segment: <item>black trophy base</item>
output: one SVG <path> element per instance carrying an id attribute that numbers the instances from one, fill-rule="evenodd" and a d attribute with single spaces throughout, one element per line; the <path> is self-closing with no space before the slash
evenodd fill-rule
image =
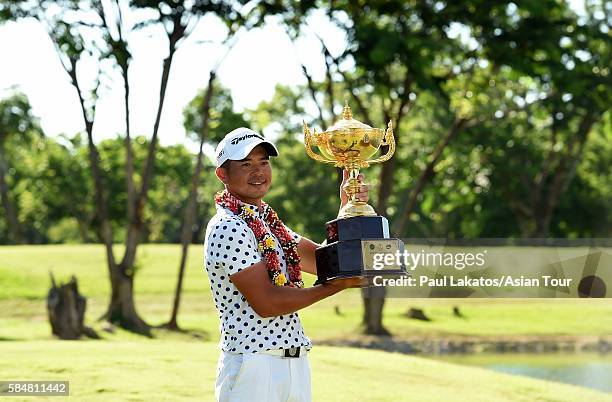
<path id="1" fill-rule="evenodd" d="M 339 241 L 378 238 L 389 238 L 389 233 L 388 222 L 386 218 L 381 216 L 359 216 L 347 218 L 339 218 L 326 223 L 326 231 L 327 245 Z"/>

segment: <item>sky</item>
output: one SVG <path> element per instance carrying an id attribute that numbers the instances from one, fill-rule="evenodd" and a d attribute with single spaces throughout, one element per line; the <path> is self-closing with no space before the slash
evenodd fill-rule
<path id="1" fill-rule="evenodd" d="M 51 42 L 42 26 L 34 19 L 0 25 L 0 99 L 16 88 L 25 93 L 46 134 L 52 136 L 63 134 L 70 136 L 85 130 L 76 92 L 64 70 Z M 304 63 L 315 79 L 322 79 L 325 67 L 320 44 L 311 31 L 294 45 L 278 23 L 270 18 L 264 27 L 240 33 L 238 40 L 224 59 L 217 73 L 220 84 L 230 89 L 236 110 L 255 108 L 260 101 L 272 99 L 276 84 L 295 85 L 306 83 L 300 63 Z M 184 135 L 182 110 L 196 94 L 206 86 L 210 70 L 227 48 L 220 45 L 225 35 L 223 25 L 214 17 L 204 17 L 186 42 L 181 45 L 173 61 L 159 133 L 160 142 L 165 145 L 181 143 L 193 147 Z M 136 34 L 129 38 L 133 59 L 130 69 L 130 108 L 132 135 L 151 136 L 157 107 L 163 58 L 167 56 L 167 40 L 161 35 Z M 94 136 L 96 140 L 115 137 L 125 132 L 123 82 L 117 73 L 103 80 L 94 123 Z M 337 54 L 345 48 L 345 35 L 321 13 L 311 17 L 309 26 L 316 27 L 317 33 L 324 37 L 329 48 Z M 91 82 L 90 78 L 83 74 L 83 83 Z"/>

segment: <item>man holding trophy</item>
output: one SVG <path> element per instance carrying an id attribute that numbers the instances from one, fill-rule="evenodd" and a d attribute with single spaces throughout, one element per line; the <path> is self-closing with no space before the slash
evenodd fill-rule
<path id="1" fill-rule="evenodd" d="M 342 246 L 342 240 L 354 225 L 348 231 L 340 218 L 334 221 L 338 239 L 331 238 L 329 223 L 327 240 L 336 242 L 324 247 L 291 231 L 271 207 L 262 200 L 272 184 L 272 169 L 268 158 L 279 155 L 276 147 L 257 133 L 247 128 L 239 128 L 227 134 L 216 148 L 216 175 L 226 188 L 215 196 L 217 213 L 209 222 L 205 238 L 205 261 L 215 305 L 219 313 L 221 337 L 220 342 L 221 354 L 218 362 L 215 394 L 218 401 L 311 401 L 310 368 L 306 355 L 313 345 L 304 332 L 297 311 L 347 288 L 364 286 L 364 276 L 355 266 L 345 267 L 347 261 L 338 261 L 337 255 L 352 250 Z M 347 164 L 341 189 L 341 218 L 344 211 L 349 210 L 359 218 L 357 209 L 363 209 L 368 200 L 368 189 L 363 183 L 363 177 L 353 165 Z M 301 271 L 319 276 L 316 286 L 304 288 Z M 358 226 L 364 230 L 371 230 L 376 224 L 359 222 Z M 309 139 L 307 135 L 306 144 L 310 156 Z"/>

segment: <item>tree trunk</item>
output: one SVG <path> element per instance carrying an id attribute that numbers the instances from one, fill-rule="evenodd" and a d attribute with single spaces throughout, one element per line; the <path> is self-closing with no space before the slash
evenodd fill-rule
<path id="1" fill-rule="evenodd" d="M 127 203 L 127 221 L 132 223 L 135 219 L 136 207 L 136 192 L 134 182 L 134 161 L 131 135 L 129 105 L 130 87 L 128 78 L 129 66 L 125 64 L 122 65 L 122 69 L 124 84 L 124 100 L 126 132 L 124 143 L 126 154 L 126 181 Z"/>
<path id="2" fill-rule="evenodd" d="M 84 216 L 80 216 L 82 217 L 77 217 L 77 221 L 79 233 L 80 234 L 82 243 L 86 244 L 91 243 L 91 239 L 89 235 L 89 229 L 90 221 Z"/>
<path id="3" fill-rule="evenodd" d="M 128 224 L 124 255 L 115 275 L 111 276 L 113 292 L 106 317 L 111 322 L 119 322 L 122 327 L 150 336 L 150 327 L 138 315 L 134 307 L 133 294 L 133 288 L 134 268 L 137 249 L 141 239 L 144 209 L 148 198 L 148 192 L 151 184 L 157 148 L 159 129 L 171 67 L 174 55 L 177 49 L 177 42 L 184 37 L 186 27 L 182 25 L 181 20 L 182 14 L 173 15 L 173 31 L 168 35 L 169 42 L 168 57 L 164 60 L 163 65 L 158 104 L 153 130 L 143 171 L 140 189 L 132 205 L 132 218 Z"/>
<path id="4" fill-rule="evenodd" d="M 200 137 L 200 142 L 195 171 L 192 177 L 192 184 L 185 212 L 181 237 L 182 250 L 177 283 L 171 317 L 165 327 L 174 330 L 179 330 L 177 319 L 179 309 L 183 283 L 184 274 L 188 253 L 188 249 L 193 236 L 193 225 L 195 221 L 196 213 L 196 209 L 197 189 L 199 185 L 203 163 L 203 147 L 209 131 L 210 105 L 211 100 L 214 89 L 213 86 L 216 75 L 215 71 L 211 71 L 202 109 L 203 122 Z"/>
<path id="5" fill-rule="evenodd" d="M 107 258 L 107 263 L 112 290 L 110 303 L 107 311 L 101 318 L 113 323 L 117 323 L 124 328 L 142 334 L 150 336 L 150 327 L 141 319 L 137 313 L 134 305 L 133 290 L 133 269 L 123 269 L 116 264 L 113 252 L 112 233 L 107 211 L 103 185 L 98 162 L 99 158 L 96 147 L 91 138 L 89 142 L 90 159 L 96 192 L 96 206 L 97 214 L 100 226 L 99 236 L 105 247 Z"/>
<path id="6" fill-rule="evenodd" d="M 147 157 L 142 175 L 142 181 L 140 190 L 133 206 L 134 210 L 132 219 L 128 224 L 124 256 L 120 264 L 121 269 L 125 270 L 133 268 L 140 239 L 142 229 L 144 208 L 148 198 L 148 192 L 152 178 L 155 158 L 157 149 L 159 126 L 161 118 L 165 97 L 170 71 L 174 54 L 176 50 L 171 44 L 175 43 L 172 39 L 168 58 L 164 59 L 157 112 L 152 135 L 148 150 Z"/>
<path id="7" fill-rule="evenodd" d="M 19 244 L 23 243 L 23 238 L 20 225 L 17 216 L 16 211 L 10 199 L 8 184 L 7 185 L 6 179 L 8 172 L 8 164 L 5 158 L 4 146 L 0 143 L 0 194 L 3 206 L 6 216 L 7 224 L 10 236 L 12 237 L 13 242 Z"/>
<path id="8" fill-rule="evenodd" d="M 386 289 L 383 287 L 371 287 L 362 289 L 362 298 L 364 306 L 364 313 L 362 325 L 363 325 L 363 332 L 368 335 L 387 336 L 391 335 L 389 331 L 382 325 L 382 314 L 385 301 Z"/>
<path id="9" fill-rule="evenodd" d="M 442 153 L 452 138 L 458 134 L 466 123 L 465 119 L 456 119 L 446 135 L 438 145 L 435 150 L 430 161 L 420 176 L 410 194 L 407 202 L 401 204 L 405 206 L 399 213 L 398 217 L 393 227 L 393 233 L 399 234 L 403 232 L 408 218 L 416 205 L 417 197 L 421 193 L 427 182 L 433 177 L 435 167 Z M 369 295 L 363 294 L 364 310 L 364 315 L 363 324 L 365 328 L 365 333 L 375 335 L 390 335 L 389 331 L 385 329 L 382 323 L 382 314 L 385 298 L 385 291 L 384 287 L 366 289 L 371 292 Z"/>
<path id="10" fill-rule="evenodd" d="M 111 299 L 109 307 L 105 317 L 109 322 L 117 324 L 124 329 L 151 337 L 150 326 L 140 318 L 135 307 L 133 292 L 133 272 L 128 271 L 129 275 L 125 274 L 121 269 L 115 269 L 112 282 L 112 286 Z"/>
<path id="11" fill-rule="evenodd" d="M 153 133 L 149 147 L 140 190 L 138 196 L 134 198 L 132 204 L 128 206 L 128 215 L 132 216 L 128 224 L 124 255 L 115 275 L 111 275 L 111 281 L 113 290 L 110 303 L 105 318 L 111 322 L 116 322 L 125 328 L 141 334 L 150 335 L 150 327 L 140 318 L 135 309 L 133 294 L 134 267 L 135 263 L 137 248 L 139 244 L 143 225 L 143 217 L 144 209 L 148 196 L 148 192 L 153 174 L 153 169 L 156 152 L 159 127 L 174 50 L 171 48 L 170 55 L 164 61 L 158 108 Z M 134 184 L 129 178 L 127 184 L 129 190 Z M 129 170 L 131 166 L 128 162 L 125 167 Z M 127 144 L 128 150 L 132 144 Z"/>
<path id="12" fill-rule="evenodd" d="M 319 118 L 321 126 L 321 130 L 324 131 L 328 128 L 324 116 L 323 109 L 316 97 L 316 90 L 313 78 L 308 72 L 306 66 L 303 64 L 301 64 L 302 71 L 307 80 L 307 82 L 310 94 L 313 101 L 317 107 L 319 114 Z"/>
<path id="13" fill-rule="evenodd" d="M 101 318 L 113 323 L 117 323 L 122 327 L 141 334 L 150 335 L 150 328 L 138 315 L 134 307 L 133 290 L 133 271 L 122 269 L 116 265 L 113 249 L 112 229 L 108 215 L 105 191 L 99 164 L 100 159 L 98 151 L 93 139 L 93 121 L 88 116 L 85 105 L 77 78 L 76 65 L 76 59 L 71 59 L 71 69 L 67 70 L 77 91 L 85 124 L 88 141 L 88 153 L 95 191 L 96 216 L 98 220 L 99 228 L 98 235 L 105 248 L 112 292 L 108 310 Z"/>
<path id="14" fill-rule="evenodd" d="M 96 216 L 98 220 L 99 228 L 98 234 L 101 241 L 105 246 L 109 276 L 112 276 L 112 272 L 115 268 L 115 260 L 112 248 L 112 231 L 108 215 L 106 203 L 105 188 L 102 180 L 101 171 L 99 164 L 100 158 L 97 148 L 93 140 L 93 120 L 89 118 L 82 95 L 77 77 L 77 61 L 74 57 L 69 60 L 71 64 L 70 68 L 65 67 L 76 90 L 78 96 L 88 141 L 88 156 L 92 173 L 94 185 L 94 193 L 96 212 Z M 95 108 L 92 113 L 95 114 Z"/>

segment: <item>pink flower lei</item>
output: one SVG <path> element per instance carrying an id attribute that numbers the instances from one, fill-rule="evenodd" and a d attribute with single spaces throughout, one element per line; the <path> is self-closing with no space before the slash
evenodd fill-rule
<path id="1" fill-rule="evenodd" d="M 262 201 L 261 205 L 263 221 L 255 212 L 253 207 L 243 202 L 225 190 L 214 195 L 216 204 L 228 209 L 245 221 L 256 237 L 259 250 L 263 255 L 268 273 L 273 283 L 278 286 L 287 286 L 300 288 L 304 286 L 301 275 L 300 258 L 297 249 L 297 244 L 276 213 L 269 205 Z M 267 222 L 272 233 L 280 242 L 281 247 L 284 252 L 287 266 L 288 280 L 281 270 L 279 258 L 275 250 L 276 241 L 272 235 L 266 231 L 263 220 Z"/>

